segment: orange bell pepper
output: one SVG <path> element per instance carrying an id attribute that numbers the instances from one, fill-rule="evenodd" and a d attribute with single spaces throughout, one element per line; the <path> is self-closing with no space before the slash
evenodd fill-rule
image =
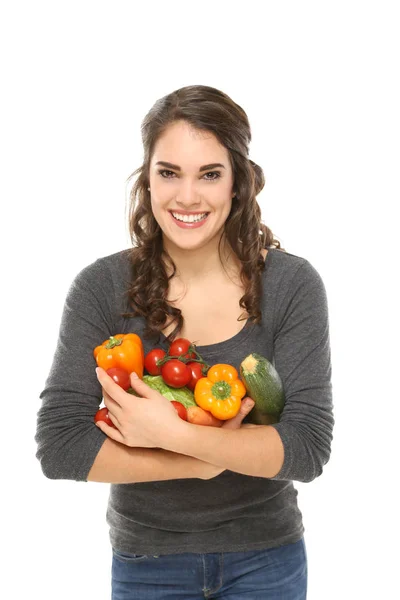
<path id="1" fill-rule="evenodd" d="M 206 377 L 201 378 L 197 381 L 194 391 L 195 402 L 202 408 L 210 412 L 216 418 L 222 420 L 227 420 L 237 415 L 240 409 L 241 403 L 241 399 L 246 395 L 246 389 L 244 383 L 239 379 L 238 372 L 233 366 L 226 364 L 217 364 L 210 367 Z"/>
<path id="2" fill-rule="evenodd" d="M 141 338 L 137 334 L 131 333 L 126 334 L 117 334 L 104 341 L 103 343 L 95 348 L 93 354 L 98 366 L 106 370 L 113 367 L 118 367 L 123 369 L 130 374 L 135 371 L 141 379 L 143 378 L 144 364 L 144 350 Z"/>

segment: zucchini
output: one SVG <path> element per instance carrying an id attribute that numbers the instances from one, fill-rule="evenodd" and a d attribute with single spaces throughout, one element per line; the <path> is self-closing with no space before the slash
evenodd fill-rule
<path id="1" fill-rule="evenodd" d="M 255 405 L 247 416 L 244 421 L 255 424 L 269 424 L 278 422 L 284 405 L 285 399 L 283 385 L 280 377 L 274 366 L 264 357 L 256 353 L 252 353 L 243 360 L 240 365 L 240 373 L 248 394 L 254 401 Z"/>

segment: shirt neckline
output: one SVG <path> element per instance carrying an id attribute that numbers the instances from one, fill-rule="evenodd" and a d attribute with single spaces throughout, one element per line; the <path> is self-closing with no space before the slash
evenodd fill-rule
<path id="1" fill-rule="evenodd" d="M 195 345 L 200 354 L 204 352 L 208 354 L 213 353 L 217 353 L 222 350 L 229 350 L 230 348 L 235 346 L 240 342 L 244 341 L 250 334 L 254 328 L 255 324 L 248 318 L 240 331 L 230 338 L 212 344 L 204 345 Z M 275 248 L 268 248 L 268 252 L 265 259 L 265 264 L 263 274 L 264 278 L 271 260 L 270 256 Z M 160 331 L 160 335 L 163 343 L 168 343 L 165 334 Z"/>

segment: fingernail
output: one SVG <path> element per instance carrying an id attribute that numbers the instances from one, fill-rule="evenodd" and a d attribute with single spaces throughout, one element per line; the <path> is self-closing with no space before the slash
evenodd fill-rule
<path id="1" fill-rule="evenodd" d="M 255 401 L 247 400 L 245 403 L 245 407 L 248 408 L 253 407 L 255 403 L 253 402 Z"/>
<path id="2" fill-rule="evenodd" d="M 99 367 L 96 367 L 95 371 L 97 376 L 99 373 Z"/>
<path id="3" fill-rule="evenodd" d="M 139 379 L 139 378 L 136 372 L 133 371 L 131 374 L 131 376 L 135 379 Z"/>

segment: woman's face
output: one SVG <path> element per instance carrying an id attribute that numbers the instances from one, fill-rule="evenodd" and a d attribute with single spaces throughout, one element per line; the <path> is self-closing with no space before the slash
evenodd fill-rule
<path id="1" fill-rule="evenodd" d="M 168 241 L 182 249 L 198 249 L 207 245 L 213 240 L 218 242 L 231 209 L 234 179 L 227 149 L 221 145 L 212 133 L 195 130 L 185 121 L 179 121 L 172 124 L 157 141 L 151 161 L 149 174 L 151 194 L 151 205 L 154 216 Z M 162 162 L 170 164 L 158 164 Z"/>

